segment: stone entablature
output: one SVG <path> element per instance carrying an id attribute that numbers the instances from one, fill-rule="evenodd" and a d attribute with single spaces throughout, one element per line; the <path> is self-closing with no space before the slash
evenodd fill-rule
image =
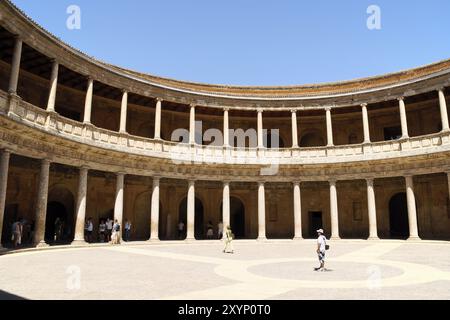
<path id="1" fill-rule="evenodd" d="M 408 96 L 435 90 L 439 87 L 450 85 L 450 60 L 445 61 L 414 69 L 382 76 L 335 83 L 314 85 L 277 87 L 249 87 L 227 86 L 191 83 L 151 76 L 127 70 L 98 61 L 70 47 L 33 22 L 24 14 L 8 1 L 1 1 L 0 6 L 1 12 L 0 21 L 1 25 L 14 34 L 18 35 L 23 41 L 45 55 L 70 69 L 93 79 L 140 95 L 160 98 L 166 101 L 217 108 L 222 108 L 226 107 L 232 110 L 255 110 L 260 107 L 266 110 L 283 110 L 288 111 L 294 108 L 298 110 L 311 109 L 322 109 L 329 106 L 335 108 L 358 105 L 364 103 L 374 103 L 403 96 Z"/>

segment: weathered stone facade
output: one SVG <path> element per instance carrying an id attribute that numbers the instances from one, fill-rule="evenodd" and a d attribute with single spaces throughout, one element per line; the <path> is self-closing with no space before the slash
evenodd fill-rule
<path id="1" fill-rule="evenodd" d="M 96 236 L 99 220 L 114 217 L 123 223 L 128 219 L 133 225 L 132 240 L 185 239 L 177 233 L 178 222 L 185 221 L 188 238 L 205 239 L 208 221 L 216 227 L 220 221 L 230 222 L 238 238 L 255 239 L 276 238 L 285 239 L 314 237 L 316 228 L 323 227 L 331 238 L 405 238 L 450 239 L 450 223 L 448 175 L 450 168 L 450 134 L 447 111 L 450 79 L 450 62 L 446 61 L 401 73 L 341 83 L 292 87 L 240 87 L 205 85 L 158 78 L 129 71 L 97 61 L 69 47 L 31 21 L 8 1 L 0 3 L 0 26 L 2 52 L 0 56 L 0 146 L 2 154 L 0 197 L 0 228 L 3 244 L 9 241 L 11 223 L 21 217 L 28 221 L 35 221 L 34 243 L 43 245 L 44 240 L 52 241 L 56 216 L 64 220 L 65 241 L 83 242 L 83 223 L 85 218 L 93 218 Z M 254 130 L 256 139 L 246 139 L 243 148 L 237 148 L 234 136 L 216 136 L 236 129 Z M 279 130 L 280 148 L 268 147 L 263 130 Z M 182 128 L 187 134 L 185 143 L 173 142 L 173 133 Z"/>

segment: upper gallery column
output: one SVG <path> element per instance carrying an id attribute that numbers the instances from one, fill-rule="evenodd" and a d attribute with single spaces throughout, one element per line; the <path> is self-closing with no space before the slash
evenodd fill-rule
<path id="1" fill-rule="evenodd" d="M 224 109 L 223 128 L 224 147 L 230 147 L 229 134 L 229 109 L 227 108 Z"/>
<path id="2" fill-rule="evenodd" d="M 0 169 L 0 251 L 2 248 L 1 243 L 3 226 L 5 207 L 6 195 L 7 189 L 8 173 L 10 157 L 10 152 L 7 150 L 3 150 L 2 152 L 1 150 Z"/>
<path id="3" fill-rule="evenodd" d="M 294 182 L 293 196 L 294 200 L 294 226 L 295 230 L 294 235 L 294 240 L 297 239 L 302 239 L 302 232 L 301 211 L 301 195 L 300 182 Z"/>
<path id="4" fill-rule="evenodd" d="M 363 126 L 364 138 L 364 142 L 362 143 L 369 143 L 371 142 L 370 135 L 369 120 L 368 115 L 367 104 L 363 103 L 365 104 L 361 104 L 362 110 Z"/>
<path id="5" fill-rule="evenodd" d="M 264 182 L 258 182 L 258 240 L 265 240 L 266 238 L 266 219 L 265 214 L 266 216 L 265 207 L 265 189 Z"/>
<path id="6" fill-rule="evenodd" d="M 257 130 L 258 144 L 258 148 L 262 148 L 264 147 L 263 134 L 263 119 L 262 115 L 263 113 L 263 109 L 259 108 L 257 110 Z"/>
<path id="7" fill-rule="evenodd" d="M 87 193 L 88 167 L 81 167 L 79 173 L 79 178 L 77 198 L 76 209 L 76 219 L 75 234 L 74 241 L 71 243 L 76 245 L 81 244 L 86 244 L 85 239 L 84 231 L 86 216 Z"/>
<path id="8" fill-rule="evenodd" d="M 50 161 L 46 159 L 42 159 L 41 164 L 39 178 L 39 183 L 37 199 L 36 205 L 35 222 L 35 232 L 33 242 L 34 245 L 39 246 L 46 246 L 45 239 L 45 233 L 46 219 L 47 209 L 48 189 L 49 179 Z"/>
<path id="9" fill-rule="evenodd" d="M 331 107 L 328 107 L 324 110 L 326 110 L 326 119 L 327 137 L 327 144 L 328 146 L 332 146 L 334 145 L 333 138 L 332 118 L 331 113 Z"/>
<path id="10" fill-rule="evenodd" d="M 13 53 L 11 69 L 10 77 L 9 81 L 8 92 L 12 94 L 17 94 L 17 90 L 19 75 L 21 59 L 22 51 L 22 40 L 18 35 L 15 39 L 14 49 Z"/>
<path id="11" fill-rule="evenodd" d="M 127 123 L 127 117 L 128 97 L 128 91 L 124 90 L 123 91 L 121 105 L 120 127 L 119 132 L 122 133 L 127 133 L 126 127 Z"/>
<path id="12" fill-rule="evenodd" d="M 83 122 L 86 124 L 90 124 L 91 122 L 92 103 L 93 99 L 93 87 L 94 81 L 92 78 L 88 77 L 87 82 L 87 87 L 85 100 L 84 117 L 84 118 Z"/>
<path id="13" fill-rule="evenodd" d="M 116 179 L 116 193 L 115 198 L 114 215 L 114 219 L 118 221 L 118 223 L 122 226 L 124 201 L 123 203 L 124 197 L 124 180 L 125 174 L 123 173 L 117 173 Z M 119 233 L 122 234 L 122 232 Z"/>
<path id="14" fill-rule="evenodd" d="M 160 178 L 158 177 L 154 177 L 153 182 L 153 188 L 151 202 L 151 230 L 150 235 L 151 233 L 150 240 L 153 241 L 158 241 L 159 239 L 159 209 L 160 187 Z"/>
<path id="15" fill-rule="evenodd" d="M 369 229 L 369 239 L 372 240 L 378 239 L 377 226 L 376 209 L 376 205 L 374 187 L 374 180 L 372 179 L 366 179 L 367 185 L 367 191 L 368 207 Z"/>
<path id="16" fill-rule="evenodd" d="M 191 104 L 190 107 L 190 116 L 189 135 L 189 142 L 190 144 L 194 144 L 196 143 L 195 138 L 195 110 L 196 106 L 193 104 Z"/>
<path id="17" fill-rule="evenodd" d="M 440 110 L 442 126 L 442 131 L 444 132 L 449 131 L 449 125 L 447 108 L 445 96 L 444 92 L 444 88 L 439 88 L 438 91 L 439 98 Z"/>
<path id="18" fill-rule="evenodd" d="M 55 110 L 55 105 L 57 88 L 58 78 L 59 65 L 57 61 L 53 59 L 52 63 L 52 67 L 50 83 L 49 94 L 47 106 L 47 111 L 50 112 L 54 112 Z"/>
<path id="19" fill-rule="evenodd" d="M 223 184 L 223 202 L 222 200 L 223 209 L 222 207 L 223 215 L 222 222 L 224 230 L 222 237 L 224 237 L 225 232 L 225 228 L 226 228 L 231 225 L 230 216 L 230 183 L 226 180 Z"/>
<path id="20" fill-rule="evenodd" d="M 297 148 L 299 147 L 298 142 L 298 137 L 297 118 L 297 111 L 295 110 L 291 110 L 292 136 L 292 148 Z"/>
<path id="21" fill-rule="evenodd" d="M 190 179 L 188 187 L 187 204 L 187 231 L 186 240 L 195 240 L 195 181 L 191 180 Z"/>
<path id="22" fill-rule="evenodd" d="M 158 98 L 157 99 L 156 103 L 155 118 L 155 126 L 154 139 L 158 139 L 157 140 L 161 139 L 161 115 L 162 103 L 162 99 Z"/>
<path id="23" fill-rule="evenodd" d="M 413 177 L 411 176 L 407 176 L 405 177 L 406 183 L 407 205 L 408 213 L 409 231 L 410 233 L 409 240 L 419 240 L 417 219 L 416 202 L 414 192 Z"/>
<path id="24" fill-rule="evenodd" d="M 339 233 L 338 212 L 338 204 L 337 197 L 336 180 L 332 180 L 329 182 L 330 186 L 330 203 L 331 225 L 332 232 L 331 236 L 331 239 L 339 239 Z"/>
<path id="25" fill-rule="evenodd" d="M 405 106 L 404 97 L 400 97 L 399 99 L 398 97 L 399 105 L 400 117 L 401 123 L 402 135 L 402 139 L 404 139 L 409 138 L 408 127 L 407 121 L 406 110 Z"/>

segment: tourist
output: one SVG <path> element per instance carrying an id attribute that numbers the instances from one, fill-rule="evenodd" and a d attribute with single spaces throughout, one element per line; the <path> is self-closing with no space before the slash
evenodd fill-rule
<path id="1" fill-rule="evenodd" d="M 183 221 L 180 221 L 178 225 L 178 238 L 181 240 L 184 234 L 185 225 Z"/>
<path id="2" fill-rule="evenodd" d="M 327 248 L 326 241 L 326 237 L 322 234 L 324 233 L 323 229 L 318 229 L 320 230 L 317 230 L 318 235 L 317 244 L 317 248 L 316 252 L 317 252 L 320 265 L 318 268 L 314 268 L 315 271 L 326 271 L 325 266 L 325 257 Z"/>
<path id="3" fill-rule="evenodd" d="M 131 226 L 132 226 L 131 222 L 127 219 L 125 225 L 125 238 L 124 240 L 128 242 L 129 240 L 130 242 L 131 230 Z"/>
<path id="4" fill-rule="evenodd" d="M 108 217 L 106 221 L 106 233 L 107 241 L 110 242 L 111 240 L 113 225 L 113 220 Z"/>
<path id="5" fill-rule="evenodd" d="M 54 239 L 55 241 L 59 241 L 61 240 L 62 228 L 62 223 L 59 217 L 57 217 L 54 224 Z"/>
<path id="6" fill-rule="evenodd" d="M 101 243 L 105 242 L 107 236 L 106 232 L 106 224 L 104 219 L 102 219 L 100 220 L 99 229 L 99 239 Z"/>
<path id="7" fill-rule="evenodd" d="M 223 235 L 223 223 L 221 220 L 218 224 L 217 228 L 218 230 L 218 239 L 222 239 Z"/>
<path id="8" fill-rule="evenodd" d="M 116 219 L 112 229 L 111 244 L 120 244 L 120 232 L 121 228 L 119 223 L 117 219 Z"/>
<path id="9" fill-rule="evenodd" d="M 92 242 L 92 238 L 93 228 L 92 218 L 89 218 L 87 221 L 85 229 L 86 229 L 87 242 L 90 243 Z"/>
<path id="10" fill-rule="evenodd" d="M 233 241 L 234 236 L 232 232 L 231 228 L 229 225 L 226 227 L 225 240 L 225 247 L 223 251 L 225 253 L 229 253 L 233 254 L 234 252 L 232 241 Z"/>
<path id="11" fill-rule="evenodd" d="M 213 230 L 213 225 L 211 221 L 209 221 L 207 225 L 207 234 L 206 232 L 207 239 L 213 239 L 214 235 Z"/>
<path id="12" fill-rule="evenodd" d="M 21 246 L 22 238 L 23 227 L 21 222 L 20 219 L 19 220 L 12 224 L 12 231 L 13 237 L 12 235 L 13 244 L 14 248 L 17 248 L 20 244 Z"/>

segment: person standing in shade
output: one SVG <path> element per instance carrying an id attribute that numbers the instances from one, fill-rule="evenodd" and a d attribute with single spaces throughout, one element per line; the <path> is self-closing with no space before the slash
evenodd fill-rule
<path id="1" fill-rule="evenodd" d="M 120 244 L 120 233 L 121 227 L 117 219 L 116 219 L 112 229 L 111 244 Z"/>
<path id="2" fill-rule="evenodd" d="M 325 258 L 327 246 L 326 243 L 326 237 L 322 234 L 324 233 L 323 229 L 318 229 L 320 230 L 317 230 L 318 235 L 317 242 L 317 248 L 316 252 L 317 252 L 320 265 L 318 268 L 314 268 L 315 271 L 326 271 L 325 266 Z"/>
<path id="3" fill-rule="evenodd" d="M 131 228 L 132 226 L 131 222 L 127 219 L 125 225 L 125 238 L 124 240 L 128 242 L 129 241 L 130 241 L 131 232 Z"/>
<path id="4" fill-rule="evenodd" d="M 218 239 L 222 239 L 223 235 L 223 223 L 221 220 L 218 224 L 217 229 L 218 227 Z"/>
<path id="5" fill-rule="evenodd" d="M 207 239 L 213 239 L 214 235 L 213 230 L 213 225 L 211 221 L 209 221 L 207 225 L 207 235 L 206 233 Z"/>
<path id="6" fill-rule="evenodd" d="M 183 221 L 180 221 L 178 225 L 178 238 L 181 240 L 183 236 L 184 232 L 185 225 Z"/>
<path id="7" fill-rule="evenodd" d="M 93 241 L 92 237 L 93 229 L 93 225 L 92 218 L 89 218 L 87 221 L 86 230 L 87 238 L 87 242 L 90 243 Z"/>
<path id="8" fill-rule="evenodd" d="M 106 238 L 107 238 L 106 229 L 106 225 L 105 220 L 101 219 L 100 221 L 99 228 L 99 238 L 100 242 L 104 243 Z"/>
<path id="9" fill-rule="evenodd" d="M 226 227 L 225 240 L 225 247 L 223 251 L 225 253 L 229 253 L 233 254 L 234 252 L 233 244 L 232 243 L 234 236 L 232 232 L 231 228 L 229 225 Z"/>
<path id="10" fill-rule="evenodd" d="M 113 220 L 108 217 L 106 221 L 106 238 L 109 243 L 111 240 L 113 225 Z"/>

